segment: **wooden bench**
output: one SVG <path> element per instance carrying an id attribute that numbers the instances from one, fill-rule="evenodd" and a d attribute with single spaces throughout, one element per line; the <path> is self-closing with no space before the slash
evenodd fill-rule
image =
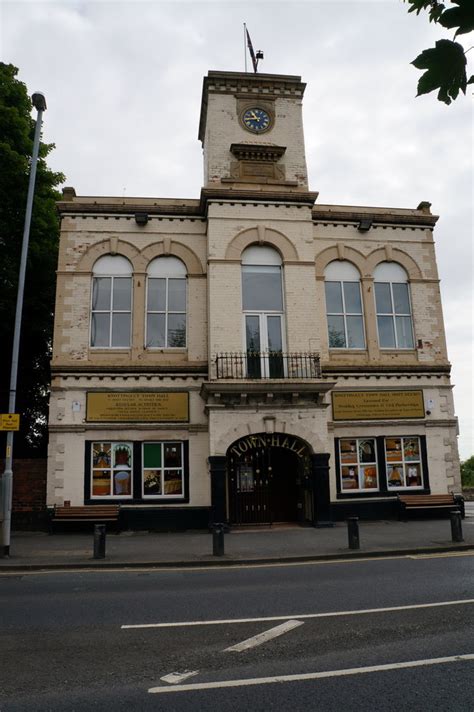
<path id="1" fill-rule="evenodd" d="M 120 505 L 102 505 L 80 506 L 63 506 L 55 505 L 54 509 L 51 513 L 49 522 L 50 526 L 50 533 L 53 534 L 53 524 L 58 523 L 66 524 L 73 523 L 101 523 L 116 522 L 118 532 L 118 523 L 120 511 Z"/>
<path id="2" fill-rule="evenodd" d="M 432 494 L 428 495 L 422 494 L 398 495 L 400 519 L 403 513 L 405 519 L 409 511 L 422 512 L 446 511 L 449 512 L 458 509 L 461 513 L 463 519 L 465 515 L 464 498 L 460 495 L 456 495 L 452 493 L 444 494 Z"/>

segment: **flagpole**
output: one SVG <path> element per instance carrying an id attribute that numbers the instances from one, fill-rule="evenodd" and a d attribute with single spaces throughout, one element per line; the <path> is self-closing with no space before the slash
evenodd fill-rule
<path id="1" fill-rule="evenodd" d="M 246 23 L 243 23 L 244 33 L 244 57 L 245 69 L 245 73 L 247 73 L 247 57 L 246 38 Z"/>

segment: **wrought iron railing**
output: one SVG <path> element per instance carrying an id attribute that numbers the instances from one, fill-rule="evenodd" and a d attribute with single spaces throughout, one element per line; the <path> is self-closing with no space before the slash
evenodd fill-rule
<path id="1" fill-rule="evenodd" d="M 318 353 L 304 352 L 228 352 L 217 354 L 215 358 L 216 379 L 309 379 L 320 378 L 321 374 L 320 357 Z"/>

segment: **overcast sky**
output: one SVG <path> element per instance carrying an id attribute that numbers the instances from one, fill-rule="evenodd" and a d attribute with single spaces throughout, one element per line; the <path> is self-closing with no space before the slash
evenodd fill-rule
<path id="1" fill-rule="evenodd" d="M 460 451 L 463 459 L 473 454 L 473 182 L 472 91 L 449 107 L 437 101 L 434 94 L 415 99 L 419 71 L 409 65 L 419 52 L 451 34 L 428 22 L 427 16 L 409 14 L 402 0 L 338 0 L 295 2 L 281 0 L 165 2 L 146 0 L 132 2 L 63 0 L 53 2 L 0 0 L 0 60 L 16 65 L 30 92 L 42 90 L 47 99 L 43 140 L 57 144 L 48 164 L 66 175 L 66 185 L 73 185 L 79 195 L 141 196 L 198 198 L 202 182 L 202 155 L 197 136 L 203 76 L 210 70 L 244 71 L 243 22 L 247 23 L 255 48 L 265 51 L 261 72 L 301 75 L 307 86 L 304 103 L 306 149 L 311 189 L 319 191 L 319 202 L 413 208 L 423 199 L 432 202 L 432 211 L 441 216 L 435 234 L 457 415 L 460 419 Z M 474 44 L 470 35 L 464 47 Z"/>

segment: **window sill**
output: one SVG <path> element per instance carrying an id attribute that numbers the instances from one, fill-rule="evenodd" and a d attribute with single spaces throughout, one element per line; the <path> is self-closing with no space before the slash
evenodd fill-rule
<path id="1" fill-rule="evenodd" d="M 154 498 L 138 498 L 118 496 L 110 496 L 94 497 L 85 498 L 84 503 L 86 505 L 104 505 L 108 503 L 119 504 L 124 508 L 131 507 L 144 507 L 152 505 L 180 504 L 189 503 L 189 496 L 181 495 L 178 497 L 161 496 Z"/>
<path id="2" fill-rule="evenodd" d="M 112 352 L 117 353 L 131 353 L 131 347 L 89 347 L 89 351 L 94 354 L 103 353 L 108 353 Z"/>
<path id="3" fill-rule="evenodd" d="M 97 496 L 91 496 L 88 501 L 92 504 L 104 504 L 108 501 L 118 503 L 125 502 L 129 502 L 133 501 L 133 497 L 124 495 L 114 495 L 116 496 L 108 495 L 99 495 Z"/>
<path id="4" fill-rule="evenodd" d="M 396 500 L 397 494 L 406 492 L 412 490 L 419 494 L 430 494 L 430 489 L 423 486 L 422 487 L 412 488 L 404 488 L 396 491 L 390 490 L 391 491 L 384 490 L 370 491 L 338 491 L 336 496 L 337 500 L 342 500 L 347 499 L 347 500 L 359 498 L 365 499 L 376 498 L 376 497 L 380 498 Z"/>
<path id="5" fill-rule="evenodd" d="M 159 353 L 187 353 L 188 349 L 187 347 L 151 347 L 147 346 L 143 348 L 146 352 Z"/>
<path id="6" fill-rule="evenodd" d="M 159 495 L 155 496 L 143 496 L 141 501 L 144 503 L 161 503 L 181 501 L 185 499 L 185 495 Z"/>
<path id="7" fill-rule="evenodd" d="M 418 486 L 406 486 L 396 487 L 398 488 L 393 487 L 388 490 L 388 493 L 398 494 L 399 493 L 404 493 L 412 491 L 419 492 L 424 490 L 425 489 L 422 484 Z"/>
<path id="8" fill-rule="evenodd" d="M 383 347 L 379 346 L 380 351 L 384 353 L 407 353 L 416 355 L 415 354 L 417 353 L 417 349 L 413 347 L 409 348 L 403 348 Z"/>

